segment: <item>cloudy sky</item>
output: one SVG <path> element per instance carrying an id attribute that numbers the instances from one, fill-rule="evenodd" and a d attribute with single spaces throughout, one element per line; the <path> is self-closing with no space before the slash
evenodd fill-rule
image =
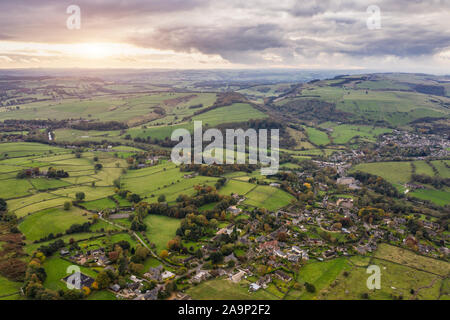
<path id="1" fill-rule="evenodd" d="M 450 0 L 353 0 L 320 0 L 314 1 L 294 0 L 74 0 L 0 0 L 0 68 L 63 67 L 182 68 L 277 68 L 282 67 L 312 69 L 369 69 L 373 70 L 440 73 L 450 74 Z M 71 4 L 80 7 L 80 29 L 68 28 L 67 21 L 72 28 L 78 21 L 75 11 L 66 12 Z"/>

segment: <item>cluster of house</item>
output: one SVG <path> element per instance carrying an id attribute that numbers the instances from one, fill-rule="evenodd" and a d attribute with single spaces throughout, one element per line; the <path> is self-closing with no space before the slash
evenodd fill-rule
<path id="1" fill-rule="evenodd" d="M 405 148 L 410 147 L 418 148 L 425 147 L 430 147 L 436 149 L 437 154 L 431 154 L 434 156 L 444 155 L 445 156 L 449 154 L 445 151 L 450 147 L 450 143 L 448 139 L 444 135 L 426 134 L 418 134 L 411 132 L 398 130 L 394 130 L 391 134 L 385 135 L 381 138 L 383 138 L 380 144 L 382 146 L 395 143 L 399 147 Z M 440 152 L 442 149 L 444 152 Z"/>
<path id="2" fill-rule="evenodd" d="M 239 208 L 234 205 L 232 206 L 231 206 L 227 208 L 227 212 L 233 214 L 234 216 L 239 215 L 242 211 L 243 210 Z"/>
<path id="3" fill-rule="evenodd" d="M 360 243 L 356 246 L 354 246 L 354 248 L 359 254 L 364 255 L 368 253 L 374 252 L 377 248 L 377 243 L 374 241 L 370 241 L 366 243 Z"/>
<path id="4" fill-rule="evenodd" d="M 199 283 L 208 279 L 212 276 L 211 275 L 208 271 L 204 270 L 200 270 L 189 280 L 193 283 Z"/>
<path id="5" fill-rule="evenodd" d="M 162 265 L 160 265 L 156 267 L 151 267 L 144 275 L 145 278 L 159 282 L 171 279 L 176 275 L 170 271 L 164 269 Z"/>
<path id="6" fill-rule="evenodd" d="M 212 242 L 218 239 L 222 234 L 226 234 L 230 237 L 233 232 L 235 227 L 233 224 L 231 224 L 226 227 L 222 228 L 218 230 L 213 238 L 211 238 L 211 242 Z M 236 230 L 238 234 L 243 230 L 237 228 Z"/>
<path id="7" fill-rule="evenodd" d="M 237 283 L 241 281 L 244 277 L 244 279 L 251 275 L 252 275 L 251 271 L 247 269 L 243 269 L 239 268 L 238 267 L 237 272 L 233 273 L 235 274 L 231 273 L 229 275 L 229 280 L 235 283 Z"/>
<path id="8" fill-rule="evenodd" d="M 266 289 L 268 285 L 272 280 L 272 278 L 270 274 L 268 274 L 258 279 L 258 281 L 250 284 L 249 287 L 249 291 L 252 292 L 258 291 L 260 288 Z"/>
<path id="9" fill-rule="evenodd" d="M 237 207 L 240 204 L 247 199 L 243 196 L 239 195 L 235 193 L 234 192 L 231 196 L 236 200 L 236 205 L 229 206 L 227 209 L 227 212 L 232 214 L 235 216 L 239 215 L 242 211 L 242 209 Z"/>
<path id="10" fill-rule="evenodd" d="M 359 181 L 352 177 L 341 177 L 337 179 L 336 183 L 339 185 L 343 185 L 350 189 L 351 190 L 357 190 L 361 188 L 360 185 L 361 185 L 360 181 Z"/>
<path id="11" fill-rule="evenodd" d="M 302 249 L 298 246 L 293 246 L 287 249 L 285 243 L 277 241 L 279 240 L 265 241 L 265 236 L 260 236 L 255 240 L 260 243 L 256 250 L 259 253 L 263 253 L 267 255 L 271 255 L 282 258 L 294 263 L 297 263 L 301 261 L 305 261 L 309 260 L 309 256 L 307 250 Z M 282 247 L 286 248 L 283 251 L 281 248 Z"/>
<path id="12" fill-rule="evenodd" d="M 70 256 L 70 251 L 65 248 L 61 248 L 60 253 L 61 257 L 66 257 L 70 260 L 79 265 L 96 264 L 97 266 L 104 267 L 112 263 L 108 258 L 105 253 L 105 248 L 100 248 L 93 250 L 87 250 L 86 253 L 79 251 L 74 252 L 74 254 Z"/>
<path id="13" fill-rule="evenodd" d="M 293 279 L 292 278 L 289 274 L 280 269 L 279 269 L 271 273 L 261 277 L 256 282 L 250 283 L 249 287 L 249 291 L 252 292 L 258 291 L 260 289 L 266 289 L 271 282 L 273 281 L 273 277 L 275 277 L 285 282 L 289 282 Z"/>
<path id="14" fill-rule="evenodd" d="M 137 168 L 140 169 L 152 166 L 159 164 L 160 157 L 158 156 L 151 156 L 153 157 L 148 157 L 145 162 L 146 163 L 141 163 L 137 164 Z"/>
<path id="15" fill-rule="evenodd" d="M 153 289 L 142 292 L 143 284 L 147 280 L 139 278 L 133 275 L 129 277 L 131 281 L 122 287 L 117 283 L 111 284 L 108 289 L 113 292 L 116 296 L 118 298 L 130 300 L 157 300 L 159 291 L 163 289 L 164 285 L 156 285 Z"/>

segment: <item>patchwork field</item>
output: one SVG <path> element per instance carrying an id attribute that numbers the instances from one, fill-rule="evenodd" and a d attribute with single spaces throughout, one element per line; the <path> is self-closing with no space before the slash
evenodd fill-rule
<path id="1" fill-rule="evenodd" d="M 374 122 L 377 121 L 384 121 L 392 125 L 403 125 L 415 119 L 425 117 L 441 117 L 449 113 L 443 106 L 434 100 L 430 99 L 428 95 L 415 92 L 395 91 L 395 87 L 384 90 L 377 90 L 355 89 L 347 87 L 333 86 L 327 85 L 306 87 L 302 92 L 302 96 L 319 98 L 325 101 L 336 104 L 338 110 L 349 113 L 353 119 L 369 119 Z M 323 83 L 330 84 L 336 80 L 328 80 Z"/>
<path id="2" fill-rule="evenodd" d="M 450 179 L 449 161 L 444 149 L 450 150 L 439 134 L 447 134 L 450 100 L 448 78 L 429 75 L 384 74 L 340 76 L 324 81 L 329 73 L 321 70 L 305 76 L 293 75 L 289 81 L 276 74 L 265 84 L 262 72 L 249 81 L 250 69 L 231 80 L 231 70 L 218 74 L 200 71 L 193 76 L 188 71 L 172 71 L 167 81 L 159 70 L 138 74 L 128 71 L 120 76 L 110 73 L 107 80 L 96 79 L 90 71 L 77 80 L 43 78 L 41 82 L 16 79 L 0 81 L 0 141 L 46 141 L 42 143 L 14 142 L 0 143 L 0 197 L 7 203 L 0 202 L 0 300 L 34 298 L 18 295 L 21 284 L 10 281 L 19 269 L 9 267 L 23 260 L 25 269 L 37 249 L 46 253 L 41 262 L 46 273 L 45 288 L 59 291 L 68 289 L 62 281 L 74 255 L 85 254 L 87 262 L 80 271 L 96 278 L 105 258 L 118 275 L 105 286 L 116 283 L 123 289 L 136 280 L 130 276 L 143 277 L 150 267 L 160 266 L 177 274 L 175 292 L 167 285 L 159 296 L 173 298 L 180 291 L 195 299 L 265 300 L 420 299 L 450 299 L 450 265 L 444 258 L 449 233 L 445 225 L 450 197 L 450 188 L 442 181 L 430 179 L 423 187 L 412 185 L 413 173 Z M 180 171 L 180 167 L 169 160 L 171 135 L 175 129 L 183 128 L 193 133 L 193 121 L 202 121 L 204 127 L 247 126 L 250 119 L 255 119 L 255 127 L 283 127 L 281 145 L 282 175 L 265 176 L 258 170 L 247 172 L 248 168 L 226 167 L 226 174 L 215 177 Z M 364 187 L 357 190 L 338 187 L 334 181 L 355 163 L 350 173 L 358 170 L 382 177 L 403 193 L 403 197 Z M 239 204 L 242 213 L 222 215 L 215 207 L 230 204 L 208 197 L 176 202 L 179 195 L 194 196 L 204 191 L 194 186 L 214 186 L 222 177 L 226 183 L 217 187 L 220 195 L 240 194 L 245 198 Z M 162 202 L 171 207 L 170 215 L 179 216 L 186 211 L 218 220 L 216 229 L 204 225 L 201 219 L 183 220 L 141 211 L 138 201 L 149 203 Z M 404 217 L 409 223 L 391 223 L 347 213 L 370 207 L 383 207 L 391 217 Z M 182 250 L 170 250 L 167 262 L 156 258 L 176 235 L 183 221 Z M 430 250 L 426 257 L 400 247 L 410 233 Z M 367 289 L 368 265 L 381 267 L 381 290 Z M 419 145 L 403 150 L 404 132 L 413 132 L 421 136 Z M 117 295 L 108 290 L 93 291 L 87 300 L 115 300 Z M 355 247 L 364 246 L 373 239 L 377 241 L 377 251 L 362 255 L 355 254 Z M 271 274 L 271 283 L 252 293 L 248 286 L 267 274 Z M 209 270 L 212 277 L 196 285 L 188 280 L 200 270 Z M 311 260 L 295 262 L 294 245 L 307 250 Z M 392 133 L 386 154 L 381 154 L 380 134 Z M 250 271 L 237 284 L 228 280 L 228 276 L 241 269 Z M 305 200 L 295 196 L 303 194 L 307 182 L 314 196 Z M 56 239 L 63 240 L 69 255 L 52 246 Z M 281 252 L 263 246 L 276 238 Z M 327 161 L 338 165 L 339 175 L 325 168 Z M 142 257 L 141 240 L 151 248 L 151 254 Z M 222 229 L 238 231 L 227 236 L 214 237 Z M 86 223 L 85 227 L 67 235 L 68 228 Z M 104 209 L 114 209 L 114 216 L 97 214 Z M 348 208 L 341 198 L 353 199 L 353 208 Z M 136 231 L 136 221 L 147 226 L 145 231 Z M 223 261 L 218 251 L 225 257 L 232 253 L 237 259 Z M 253 150 L 249 148 L 239 154 L 247 159 Z M 335 251 L 337 258 L 324 258 L 329 251 Z M 282 208 L 292 214 L 273 214 Z M 430 151 L 434 153 L 429 158 L 419 156 Z M 365 154 L 366 158 L 350 155 L 354 152 Z M 441 225 L 424 225 L 425 219 Z M 191 203 L 199 203 L 199 208 L 185 206 Z M 270 212 L 252 212 L 256 207 Z M 56 179 L 52 169 L 60 170 Z M 293 194 L 283 191 L 287 185 Z M 202 235 L 198 240 L 188 235 Z M 238 154 L 237 150 L 230 149 L 230 154 Z M 103 248 L 103 253 L 91 251 Z M 285 279 L 281 270 L 291 278 Z"/>
<path id="3" fill-rule="evenodd" d="M 137 137 L 144 138 L 150 137 L 160 139 L 170 138 L 173 131 L 180 128 L 183 128 L 193 132 L 193 121 L 203 121 L 203 127 L 209 126 L 212 127 L 222 123 L 241 122 L 250 119 L 262 119 L 267 117 L 267 115 L 248 104 L 240 103 L 236 103 L 229 106 L 222 107 L 208 111 L 192 117 L 188 122 L 183 122 L 171 123 L 163 125 L 155 124 L 151 126 L 139 127 L 130 128 L 127 132 L 133 138 Z"/>
<path id="4" fill-rule="evenodd" d="M 28 156 L 35 156 L 47 154 L 52 153 L 65 153 L 69 152 L 68 150 L 58 147 L 51 146 L 37 143 L 19 142 L 13 143 L 2 143 L 0 149 L 0 159 L 7 157 L 12 158 Z"/>
<path id="5" fill-rule="evenodd" d="M 174 202 L 179 194 L 193 195 L 195 192 L 192 186 L 201 184 L 214 185 L 218 178 L 201 176 L 197 176 L 192 178 L 183 178 L 189 172 L 182 172 L 172 163 L 167 163 L 139 170 L 129 170 L 121 179 L 122 186 L 126 189 L 138 194 L 145 198 L 149 202 L 154 202 L 157 200 L 158 196 L 164 194 L 168 202 Z"/>
<path id="6" fill-rule="evenodd" d="M 198 93 L 193 95 L 192 93 L 157 92 L 148 94 L 114 94 L 95 97 L 87 99 L 65 99 L 62 101 L 43 101 L 30 103 L 22 105 L 20 109 L 0 113 L 0 120 L 11 119 L 68 119 L 73 118 L 94 119 L 105 121 L 124 121 L 131 125 L 144 121 L 149 122 L 162 118 L 161 114 L 155 111 L 156 108 L 163 108 L 166 116 L 182 116 L 191 114 L 197 109 L 190 109 L 189 106 L 202 103 L 206 107 L 212 105 L 217 97 L 214 93 Z"/>

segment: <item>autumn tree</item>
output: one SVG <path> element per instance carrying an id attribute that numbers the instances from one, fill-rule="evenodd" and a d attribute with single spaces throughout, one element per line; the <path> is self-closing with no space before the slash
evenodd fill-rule
<path id="1" fill-rule="evenodd" d="M 160 256 L 162 259 L 166 259 L 168 256 L 169 255 L 167 250 L 162 250 L 160 254 Z"/>
<path id="2" fill-rule="evenodd" d="M 142 272 L 144 268 L 144 265 L 142 264 L 135 263 L 131 262 L 129 265 L 129 267 L 132 273 L 134 273 L 138 274 Z"/>

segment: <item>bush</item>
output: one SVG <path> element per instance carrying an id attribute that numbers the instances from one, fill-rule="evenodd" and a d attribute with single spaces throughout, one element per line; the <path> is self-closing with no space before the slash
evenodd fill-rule
<path id="1" fill-rule="evenodd" d="M 2 211 L 6 211 L 7 207 L 7 204 L 5 200 L 1 198 L 0 199 L 0 212 Z"/>
<path id="2" fill-rule="evenodd" d="M 78 192 L 77 191 L 76 196 L 77 201 L 83 201 L 85 198 L 85 193 L 83 192 Z"/>
<path id="3" fill-rule="evenodd" d="M 307 291 L 307 292 L 311 293 L 314 293 L 316 290 L 315 286 L 313 284 L 306 282 L 304 283 L 306 284 L 304 284 Z"/>
<path id="4" fill-rule="evenodd" d="M 72 203 L 70 201 L 65 201 L 64 204 L 64 210 L 69 211 L 72 205 Z"/>

